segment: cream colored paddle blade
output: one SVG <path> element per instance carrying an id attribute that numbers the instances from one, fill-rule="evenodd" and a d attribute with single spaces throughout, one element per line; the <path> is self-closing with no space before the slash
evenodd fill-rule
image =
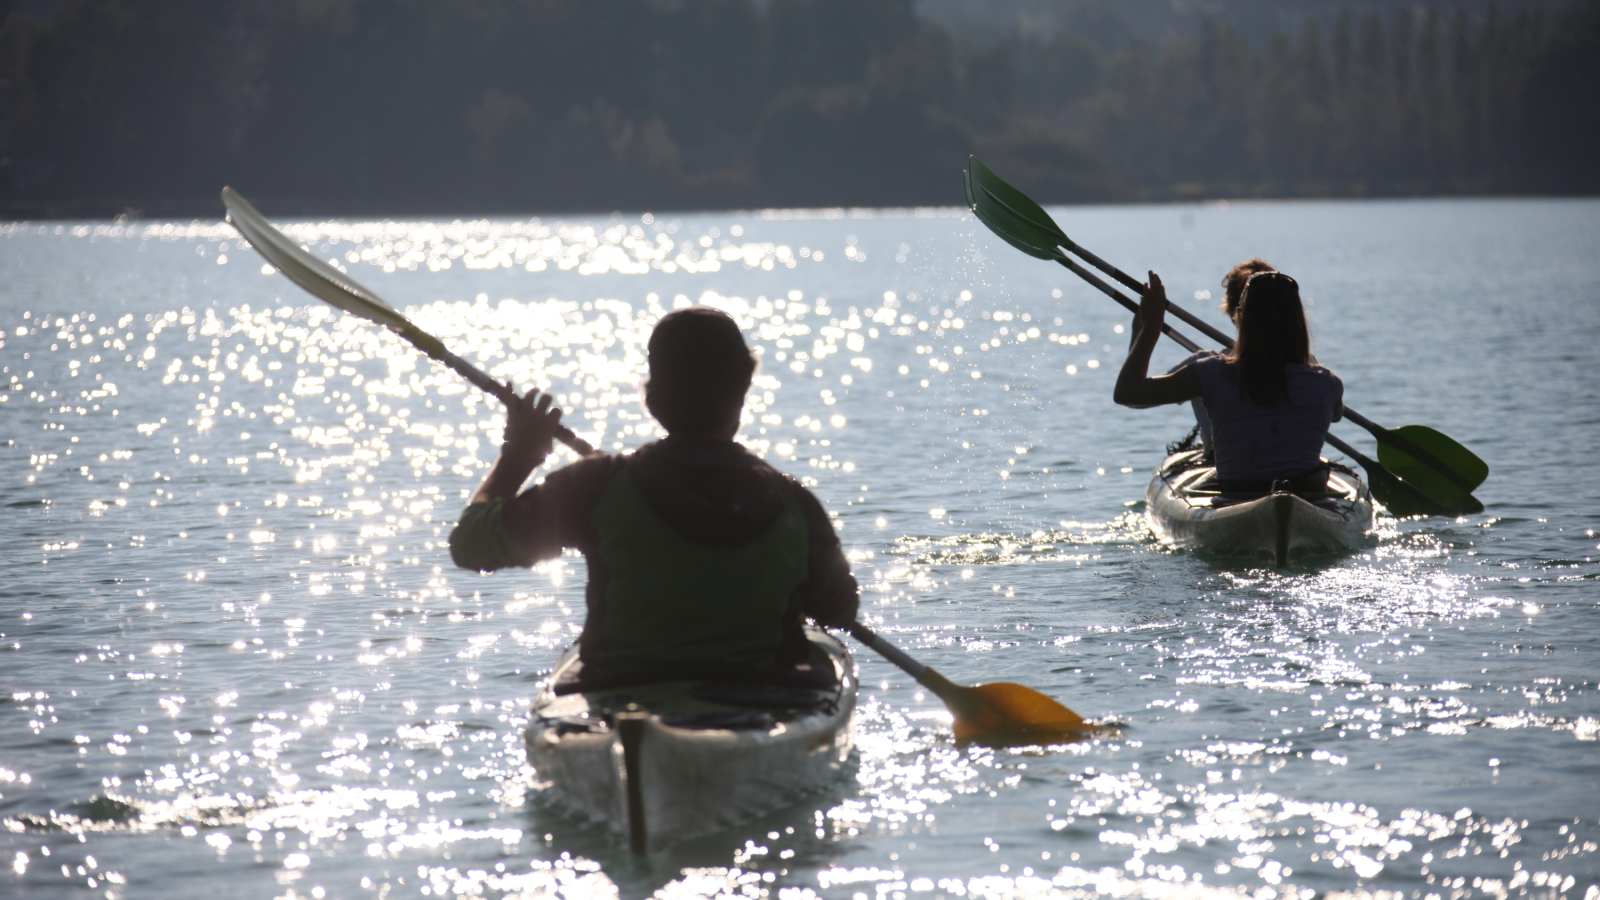
<path id="1" fill-rule="evenodd" d="M 270 224 L 249 201 L 230 187 L 222 189 L 222 199 L 228 211 L 229 220 L 260 254 L 299 286 L 333 306 L 398 331 L 405 331 L 411 325 L 404 316 L 342 271 L 312 255 Z"/>

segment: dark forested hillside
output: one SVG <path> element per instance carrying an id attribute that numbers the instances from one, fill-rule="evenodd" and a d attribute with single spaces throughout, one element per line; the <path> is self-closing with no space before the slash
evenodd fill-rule
<path id="1" fill-rule="evenodd" d="M 1306 18 L 1298 28 L 1249 37 L 1219 18 L 1165 41 L 1104 40 L 1100 27 L 1015 31 L 977 42 L 917 14 L 911 0 L 116 0 L 68 1 L 45 20 L 0 0 L 0 216 L 216 215 L 216 190 L 229 182 L 281 212 L 344 214 L 471 213 L 789 205 L 896 205 L 960 203 L 958 168 L 971 151 L 1045 200 L 1074 201 L 1219 196 L 1324 196 L 1597 191 L 1600 183 L 1592 152 L 1600 125 L 1600 0 L 1540 12 L 1372 12 Z"/>

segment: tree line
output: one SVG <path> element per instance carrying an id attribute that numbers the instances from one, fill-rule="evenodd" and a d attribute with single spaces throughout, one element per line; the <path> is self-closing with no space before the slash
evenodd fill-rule
<path id="1" fill-rule="evenodd" d="M 0 216 L 216 215 L 216 189 L 228 182 L 284 213 L 358 214 L 547 212 L 780 206 L 959 204 L 959 169 L 970 152 L 1046 202 L 1219 197 L 1594 193 L 1600 186 L 1592 149 L 1600 135 L 1600 0 L 1585 0 L 1552 13 L 1341 15 L 1253 43 L 1217 20 L 1161 45 L 1099 46 L 1074 33 L 1009 38 L 980 49 L 962 49 L 946 28 L 916 15 L 912 0 L 338 0 L 76 0 L 45 22 L 0 3 Z"/>

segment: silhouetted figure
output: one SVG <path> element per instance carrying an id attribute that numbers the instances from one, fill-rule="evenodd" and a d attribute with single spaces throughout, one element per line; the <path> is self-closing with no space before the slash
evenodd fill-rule
<path id="1" fill-rule="evenodd" d="M 1153 271 L 1135 323 L 1135 334 L 1113 394 L 1117 404 L 1139 408 L 1201 399 L 1212 430 L 1208 446 L 1214 456 L 1220 490 L 1241 492 L 1271 489 L 1275 481 L 1289 481 L 1297 492 L 1325 490 L 1327 471 L 1319 455 L 1329 425 L 1342 416 L 1342 382 L 1333 372 L 1315 363 L 1297 284 L 1291 277 L 1271 270 L 1254 272 L 1244 283 L 1234 317 L 1239 335 L 1231 351 L 1196 353 L 1167 375 L 1148 376 L 1149 358 L 1161 334 L 1168 300 L 1159 277 Z"/>
<path id="2" fill-rule="evenodd" d="M 519 495 L 520 486 L 549 453 L 561 413 L 549 395 L 532 390 L 510 408 L 502 451 L 450 537 L 452 557 L 460 567 L 487 571 L 557 558 L 565 547 L 579 549 L 588 560 L 587 618 L 579 641 L 583 689 L 672 680 L 803 680 L 811 652 L 801 624 L 808 617 L 823 625 L 843 626 L 855 620 L 858 589 L 827 515 L 815 497 L 792 478 L 773 469 L 733 440 L 756 363 L 734 321 L 723 312 L 701 307 L 672 312 L 659 321 L 648 343 L 649 375 L 644 404 L 669 435 L 630 454 L 595 454 L 557 471 Z"/>

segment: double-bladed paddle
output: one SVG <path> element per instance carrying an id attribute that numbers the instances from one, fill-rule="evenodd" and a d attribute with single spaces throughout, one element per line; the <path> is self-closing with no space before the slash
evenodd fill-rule
<path id="1" fill-rule="evenodd" d="M 1067 737 L 1104 727 L 1089 723 L 1059 703 L 1032 689 L 1005 682 L 963 688 L 907 655 L 857 621 L 848 628 L 853 636 L 900 668 L 941 699 L 952 713 L 954 734 L 958 739 L 998 743 L 1036 742 L 1054 737 Z M 231 223 L 268 262 L 310 293 L 338 308 L 387 327 L 426 354 L 457 371 L 478 387 L 509 404 L 517 398 L 506 387 L 445 348 L 439 340 L 418 328 L 390 305 L 334 267 L 318 259 L 272 226 L 246 199 L 228 186 L 221 193 Z M 556 437 L 583 456 L 595 452 L 591 446 L 562 425 Z"/>
<path id="2" fill-rule="evenodd" d="M 1457 515 L 1482 511 L 1483 506 L 1471 493 L 1488 475 L 1488 465 L 1460 443 L 1433 429 L 1415 425 L 1387 430 L 1345 406 L 1344 416 L 1369 431 L 1378 442 L 1378 460 L 1369 459 L 1329 433 L 1328 442 L 1358 461 L 1368 473 L 1372 494 L 1396 516 L 1427 515 Z M 975 157 L 971 157 L 964 178 L 969 205 L 977 217 L 999 237 L 1031 256 L 1056 261 L 1131 311 L 1137 311 L 1137 303 L 1066 255 L 1070 252 L 1142 296 L 1146 286 L 1071 240 L 1041 206 L 988 169 Z M 1170 301 L 1167 307 L 1173 314 L 1229 348 L 1233 339 Z M 1192 352 L 1200 347 L 1167 324 L 1162 332 Z"/>

